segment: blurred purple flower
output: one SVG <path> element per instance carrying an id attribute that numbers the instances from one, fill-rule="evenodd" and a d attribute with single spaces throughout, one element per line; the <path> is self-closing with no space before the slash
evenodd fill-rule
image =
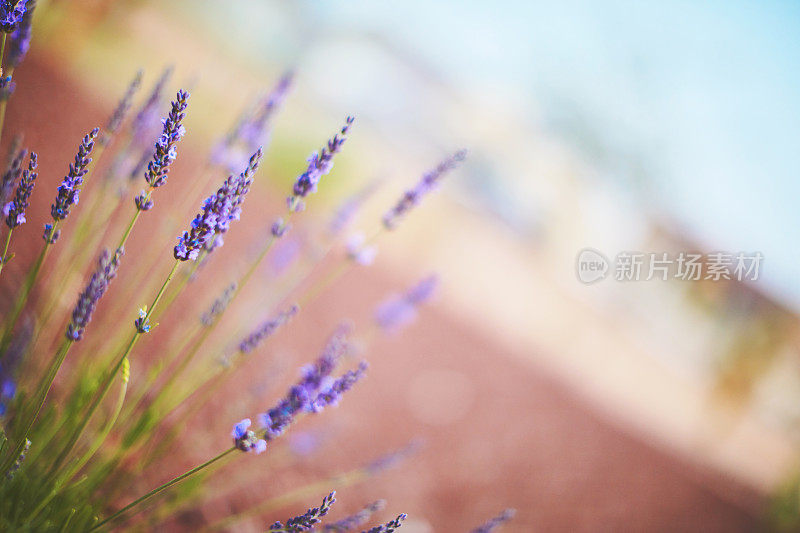
<path id="1" fill-rule="evenodd" d="M 120 101 L 110 116 L 97 142 L 102 145 L 108 144 L 113 136 L 116 134 L 129 111 L 131 107 L 133 98 L 140 88 L 143 75 L 143 72 L 140 68 L 137 72 Z"/>
<path id="2" fill-rule="evenodd" d="M 417 315 L 417 307 L 431 298 L 438 285 L 438 276 L 432 275 L 424 279 L 412 287 L 403 295 L 393 295 L 378 306 L 375 313 L 375 319 L 378 325 L 385 331 L 394 332 L 413 322 Z"/>
<path id="3" fill-rule="evenodd" d="M 404 216 L 414 207 L 419 204 L 423 197 L 427 195 L 437 187 L 438 183 L 445 174 L 456 167 L 466 156 L 466 150 L 460 150 L 450 157 L 441 162 L 438 166 L 424 174 L 415 187 L 405 192 L 404 194 L 393 208 L 386 212 L 383 218 L 383 223 L 385 228 L 391 230 L 396 227 L 400 219 Z"/>
<path id="4" fill-rule="evenodd" d="M 273 334 L 281 326 L 299 312 L 299 308 L 293 304 L 288 310 L 281 313 L 276 317 L 261 324 L 243 340 L 239 343 L 239 351 L 243 353 L 250 353 L 265 339 Z"/>
<path id="5" fill-rule="evenodd" d="M 122 249 L 117 249 L 112 258 L 108 250 L 104 250 L 99 258 L 97 268 L 86 287 L 79 297 L 78 301 L 73 311 L 71 320 L 67 327 L 66 337 L 73 341 L 80 341 L 90 320 L 97 304 L 108 288 L 110 282 L 116 275 L 120 260 L 123 253 Z"/>
<path id="6" fill-rule="evenodd" d="M 354 530 L 367 522 L 373 514 L 384 509 L 386 504 L 385 500 L 378 500 L 369 504 L 357 513 L 350 515 L 331 524 L 327 524 L 322 527 L 322 531 L 326 533 L 341 533 Z"/>
<path id="7" fill-rule="evenodd" d="M 503 524 L 509 521 L 515 516 L 515 509 L 507 509 L 498 515 L 490 519 L 480 526 L 472 530 L 471 533 L 489 533 Z"/>

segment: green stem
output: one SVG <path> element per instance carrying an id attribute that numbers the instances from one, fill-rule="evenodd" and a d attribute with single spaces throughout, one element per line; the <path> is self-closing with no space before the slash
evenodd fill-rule
<path id="1" fill-rule="evenodd" d="M 23 449 L 29 433 L 39 414 L 48 394 L 54 380 L 68 352 L 74 341 L 70 339 L 65 339 L 62 343 L 55 356 L 47 374 L 40 384 L 34 397 L 35 407 L 32 414 L 28 415 L 24 430 L 20 437 L 14 450 L 4 461 L 0 472 L 6 473 Z"/>
<path id="2" fill-rule="evenodd" d="M 114 366 L 105 378 L 99 390 L 99 394 L 95 394 L 93 399 L 86 414 L 70 436 L 65 447 L 56 459 L 48 475 L 53 475 L 68 456 L 72 450 L 97 409 L 105 397 L 113 383 L 114 378 L 126 359 L 128 358 L 142 333 L 138 329 L 134 333 L 125 350 Z M 183 263 L 177 259 L 149 308 L 147 310 L 143 319 L 144 323 L 148 322 L 153 310 L 157 307 L 158 303 L 181 263 Z"/>
<path id="3" fill-rule="evenodd" d="M 97 529 L 106 524 L 120 517 L 131 509 L 155 496 L 161 492 L 178 483 L 190 477 L 225 457 L 236 450 L 235 446 L 232 447 L 221 453 L 209 460 L 161 485 L 127 505 L 112 515 L 104 519 L 91 528 L 90 531 Z"/>
<path id="4" fill-rule="evenodd" d="M 141 213 L 141 212 L 137 207 L 135 214 L 130 221 L 123 235 L 120 240 L 119 244 L 117 248 L 123 248 L 133 228 Z"/>
<path id="5" fill-rule="evenodd" d="M 11 338 L 13 330 L 27 301 L 29 295 L 35 283 L 51 245 L 51 240 L 57 229 L 59 221 L 55 221 L 52 227 L 44 246 L 33 267 L 26 278 L 21 291 L 16 301 L 5 328 L 2 341 L 0 344 L 0 357 L 5 353 Z"/>
<path id="6" fill-rule="evenodd" d="M 13 228 L 10 228 L 7 235 L 5 242 L 3 253 L 0 257 L 0 271 L 1 273 L 7 259 L 8 250 L 10 245 L 11 237 L 13 232 Z"/>

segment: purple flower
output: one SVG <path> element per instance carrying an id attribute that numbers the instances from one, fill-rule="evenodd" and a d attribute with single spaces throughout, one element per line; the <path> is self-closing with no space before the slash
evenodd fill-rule
<path id="1" fill-rule="evenodd" d="M 420 202 L 422 198 L 436 188 L 443 175 L 457 166 L 466 156 L 466 151 L 462 150 L 457 152 L 451 157 L 442 161 L 439 165 L 422 176 L 422 177 L 415 187 L 405 192 L 401 198 L 393 208 L 386 212 L 383 218 L 383 223 L 386 229 L 392 230 L 396 227 L 399 221 L 403 216 Z"/>
<path id="2" fill-rule="evenodd" d="M 11 96 L 14 92 L 16 85 L 12 80 L 12 76 L 8 75 L 0 78 L 0 101 L 7 101 Z"/>
<path id="3" fill-rule="evenodd" d="M 399 449 L 381 456 L 373 460 L 364 467 L 364 471 L 373 475 L 386 470 L 395 466 L 417 452 L 423 445 L 423 441 L 419 438 L 415 438 L 406 445 Z"/>
<path id="4" fill-rule="evenodd" d="M 261 157 L 260 149 L 251 159 L 248 168 L 237 177 L 229 176 L 215 194 L 210 196 L 204 201 L 201 211 L 192 221 L 190 230 L 183 233 L 174 249 L 174 258 L 184 261 L 196 260 L 200 250 L 205 248 L 209 252 L 221 245 L 222 234 L 227 231 L 231 220 L 238 219 L 239 207 L 249 189 L 253 174 L 257 168 Z M 220 240 L 216 243 L 211 243 L 215 238 Z"/>
<path id="5" fill-rule="evenodd" d="M 347 330 L 343 327 L 339 327 L 331 337 L 319 358 L 312 364 L 306 366 L 301 369 L 301 378 L 289 391 L 286 396 L 274 407 L 258 416 L 260 424 L 264 429 L 264 439 L 268 442 L 283 434 L 299 413 L 306 412 L 317 412 L 325 405 L 325 399 L 318 398 L 323 390 L 333 399 L 334 395 L 342 392 L 351 386 L 350 377 L 343 376 L 338 384 L 330 376 L 336 365 L 348 348 L 346 337 Z"/>
<path id="6" fill-rule="evenodd" d="M 386 504 L 385 500 L 378 500 L 369 504 L 358 512 L 331 524 L 327 524 L 322 527 L 322 531 L 326 533 L 339 533 L 351 531 L 366 523 L 374 513 L 378 512 L 384 509 Z"/>
<path id="7" fill-rule="evenodd" d="M 215 208 L 219 214 L 217 218 L 214 238 L 207 241 L 205 245 L 205 250 L 210 253 L 224 244 L 223 234 L 227 232 L 231 221 L 240 219 L 241 207 L 253 181 L 253 177 L 259 166 L 263 155 L 263 148 L 259 148 L 250 158 L 246 168 L 238 177 L 230 176 L 218 193 L 215 200 L 217 204 Z"/>
<path id="8" fill-rule="evenodd" d="M 69 214 L 71 206 L 79 202 L 79 198 L 80 188 L 83 183 L 83 178 L 88 171 L 88 165 L 93 160 L 89 157 L 95 145 L 95 140 L 99 132 L 99 128 L 95 128 L 84 137 L 79 147 L 73 163 L 70 164 L 69 171 L 58 188 L 55 202 L 51 207 L 51 215 L 54 221 L 64 220 Z"/>
<path id="9" fill-rule="evenodd" d="M 312 412 L 318 412 L 329 406 L 336 406 L 341 398 L 342 394 L 352 388 L 365 374 L 368 367 L 367 363 L 362 361 L 356 370 L 348 371 L 336 380 L 328 387 L 321 392 L 312 403 L 311 408 Z"/>
<path id="10" fill-rule="evenodd" d="M 152 130 L 157 122 L 159 115 L 158 109 L 162 101 L 162 97 L 164 89 L 172 74 L 173 68 L 170 66 L 163 70 L 161 75 L 154 86 L 148 97 L 139 109 L 133 119 L 131 125 L 132 139 L 136 145 L 140 147 L 145 143 L 149 143 L 153 134 L 155 134 Z"/>
<path id="11" fill-rule="evenodd" d="M 239 347 L 240 352 L 245 353 L 250 353 L 265 339 L 273 334 L 280 327 L 291 319 L 300 309 L 294 304 L 288 310 L 281 313 L 276 317 L 265 322 L 260 325 L 244 339 L 240 342 Z"/>
<path id="12" fill-rule="evenodd" d="M 231 436 L 237 449 L 246 452 L 253 452 L 257 455 L 266 451 L 266 441 L 257 438 L 254 432 L 248 429 L 251 425 L 251 419 L 246 418 L 234 425 Z"/>
<path id="13" fill-rule="evenodd" d="M 14 30 L 10 36 L 10 42 L 8 46 L 7 67 L 13 69 L 17 68 L 22 61 L 29 50 L 32 33 L 31 29 L 34 10 L 36 6 L 36 0 L 28 0 L 25 3 L 25 12 L 22 16 L 18 27 Z"/>
<path id="14" fill-rule="evenodd" d="M 5 205 L 3 209 L 3 213 L 6 218 L 6 224 L 12 229 L 26 222 L 25 211 L 29 204 L 29 199 L 32 193 L 38 173 L 37 170 L 37 153 L 31 152 L 29 159 L 29 163 L 28 168 L 23 171 L 13 200 Z"/>
<path id="15" fill-rule="evenodd" d="M 96 305 L 108 288 L 110 282 L 116 275 L 120 260 L 123 253 L 122 249 L 117 249 L 112 258 L 108 250 L 104 250 L 99 258 L 97 268 L 84 290 L 81 294 L 73 311 L 71 320 L 66 331 L 66 338 L 75 341 L 81 340 L 86 327 L 90 321 Z"/>
<path id="16" fill-rule="evenodd" d="M 365 246 L 365 239 L 362 233 L 355 233 L 349 237 L 346 243 L 346 249 L 348 257 L 355 262 L 363 266 L 367 266 L 372 264 L 377 254 L 377 248 L 370 246 Z"/>
<path id="17" fill-rule="evenodd" d="M 390 521 L 385 524 L 371 528 L 363 533 L 392 533 L 397 529 L 401 527 L 402 523 L 407 517 L 406 513 L 401 513 L 403 514 L 398 515 L 395 519 Z"/>
<path id="18" fill-rule="evenodd" d="M 162 119 L 163 128 L 162 133 L 155 142 L 154 153 L 145 173 L 145 179 L 149 186 L 149 192 L 142 191 L 135 201 L 138 209 L 145 210 L 152 207 L 150 196 L 153 189 L 163 186 L 166 182 L 170 166 L 177 157 L 177 143 L 185 134 L 185 129 L 182 123 L 185 116 L 185 111 L 188 105 L 189 93 L 183 90 L 179 90 L 175 99 L 172 103 L 172 107 L 168 116 Z"/>
<path id="19" fill-rule="evenodd" d="M 234 282 L 226 287 L 220 297 L 215 300 L 207 312 L 202 314 L 201 321 L 204 326 L 211 326 L 221 314 L 222 314 L 229 304 L 236 290 L 237 284 Z"/>
<path id="20" fill-rule="evenodd" d="M 276 238 L 281 238 L 287 233 L 291 226 L 285 222 L 284 219 L 279 217 L 271 226 L 271 234 Z"/>
<path id="21" fill-rule="evenodd" d="M 21 0 L 2 0 L 0 3 L 0 31 L 7 33 L 11 33 L 15 31 L 17 27 L 20 23 L 26 11 L 26 2 Z"/>
<path id="22" fill-rule="evenodd" d="M 271 525 L 269 529 L 270 532 L 280 532 L 293 533 L 311 530 L 321 522 L 321 518 L 327 515 L 332 505 L 335 501 L 335 490 L 322 500 L 321 506 L 309 509 L 306 513 L 287 520 L 285 525 L 278 521 Z"/>
<path id="23" fill-rule="evenodd" d="M 379 305 L 375 313 L 375 320 L 384 331 L 391 332 L 396 331 L 412 322 L 417 317 L 417 308 L 432 296 L 438 285 L 438 276 L 432 275 L 422 280 L 411 288 L 403 295 L 396 295 L 392 296 Z"/>
<path id="24" fill-rule="evenodd" d="M 333 156 L 340 151 L 342 146 L 346 140 L 349 129 L 354 121 L 354 117 L 347 117 L 346 122 L 342 129 L 328 141 L 326 146 L 322 148 L 319 152 L 315 152 L 309 157 L 307 170 L 299 176 L 296 181 L 293 188 L 293 195 L 286 200 L 291 210 L 296 211 L 301 211 L 304 205 L 301 199 L 306 197 L 310 193 L 316 192 L 319 181 L 322 176 L 330 172 L 333 165 Z"/>
<path id="25" fill-rule="evenodd" d="M 515 509 L 507 509 L 498 515 L 492 518 L 477 528 L 473 529 L 471 533 L 489 533 L 501 525 L 509 521 L 515 516 Z"/>
<path id="26" fill-rule="evenodd" d="M 11 196 L 15 185 L 19 180 L 22 174 L 22 162 L 27 154 L 26 150 L 16 147 L 12 147 L 15 148 L 11 153 L 7 169 L 2 178 L 0 185 L 0 205 L 5 205 Z"/>
<path id="27" fill-rule="evenodd" d="M 131 107 L 133 98 L 140 88 L 143 75 L 143 70 L 138 70 L 119 103 L 110 116 L 103 131 L 98 139 L 98 143 L 102 145 L 106 145 L 116 133 L 124 120 Z"/>
<path id="28" fill-rule="evenodd" d="M 58 239 L 60 237 L 61 231 L 60 229 L 53 231 L 55 225 L 47 223 L 44 226 L 43 238 L 47 244 L 54 244 Z"/>

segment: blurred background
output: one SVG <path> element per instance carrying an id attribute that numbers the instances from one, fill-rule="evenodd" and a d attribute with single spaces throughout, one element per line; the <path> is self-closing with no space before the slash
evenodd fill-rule
<path id="1" fill-rule="evenodd" d="M 442 279 L 438 297 L 406 331 L 368 346 L 372 375 L 336 412 L 304 425 L 320 446 L 280 476 L 266 463 L 254 498 L 280 493 L 421 438 L 422 448 L 400 466 L 368 482 L 340 491 L 344 512 L 378 497 L 411 516 L 403 531 L 464 531 L 507 506 L 519 511 L 507 530 L 744 530 L 797 527 L 800 424 L 800 362 L 797 314 L 800 292 L 795 282 L 800 228 L 796 206 L 800 127 L 800 5 L 789 1 L 655 2 L 567 0 L 563 2 L 379 1 L 172 0 L 160 1 L 49 0 L 37 17 L 31 55 L 16 75 L 19 94 L 9 103 L 9 123 L 21 128 L 59 180 L 77 138 L 109 112 L 138 68 L 144 68 L 147 87 L 167 64 L 176 67 L 171 84 L 193 90 L 182 158 L 200 162 L 253 98 L 269 90 L 286 70 L 295 72 L 295 86 L 277 118 L 265 162 L 267 170 L 234 241 L 268 228 L 256 204 L 277 214 L 290 181 L 304 169 L 305 157 L 338 128 L 345 114 L 358 117 L 351 138 L 306 219 L 320 224 L 342 199 L 376 181 L 378 185 L 357 225 L 368 235 L 387 206 L 426 170 L 460 147 L 469 149 L 468 161 L 396 231 L 380 241 L 376 264 L 348 274 L 291 327 L 285 343 L 306 359 L 341 318 L 368 324 L 373 303 L 433 271 Z M 587 286 L 576 277 L 576 256 L 588 246 L 612 258 L 621 252 L 663 253 L 762 252 L 763 265 L 756 281 L 603 281 Z M 280 391 L 264 391 L 251 381 L 219 404 L 249 414 L 259 408 L 253 397 L 276 398 Z M 228 513 L 242 501 L 215 495 L 211 487 L 206 513 Z M 275 376 L 275 361 L 265 357 L 249 366 L 248 375 Z M 287 509 L 242 524 L 255 530 Z M 192 165 L 186 162 L 174 175 L 191 180 Z M 317 494 L 288 508 L 297 511 L 317 501 Z M 205 519 L 185 515 L 176 527 Z M 219 438 L 199 424 L 196 434 Z M 231 425 L 225 413 L 218 427 Z"/>

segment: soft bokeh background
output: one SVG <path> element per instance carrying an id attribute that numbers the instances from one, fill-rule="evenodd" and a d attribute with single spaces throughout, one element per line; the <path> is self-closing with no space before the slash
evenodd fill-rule
<path id="1" fill-rule="evenodd" d="M 377 264 L 350 275 L 320 299 L 285 342 L 298 352 L 298 334 L 312 354 L 327 331 L 343 317 L 367 324 L 373 302 L 433 270 L 443 278 L 439 298 L 406 333 L 372 344 L 372 375 L 337 412 L 308 425 L 328 435 L 320 449 L 291 471 L 262 480 L 259 490 L 272 494 L 377 455 L 421 435 L 427 444 L 408 464 L 340 494 L 347 510 L 380 496 L 411 515 L 408 531 L 461 531 L 509 505 L 520 511 L 508 530 L 749 530 L 765 519 L 789 524 L 799 502 L 794 490 L 800 417 L 796 265 L 800 226 L 796 209 L 800 116 L 800 6 L 791 2 L 504 2 L 184 0 L 112 2 L 44 1 L 49 11 L 35 34 L 31 59 L 18 71 L 19 92 L 33 86 L 36 97 L 15 96 L 9 107 L 10 125 L 40 124 L 67 131 L 58 150 L 47 130 L 33 137 L 42 156 L 66 161 L 78 135 L 103 118 L 138 67 L 145 68 L 147 86 L 167 63 L 176 65 L 172 86 L 192 86 L 193 98 L 187 121 L 189 159 L 200 161 L 252 97 L 266 91 L 286 69 L 296 71 L 296 86 L 278 118 L 267 157 L 269 181 L 259 191 L 266 209 L 277 211 L 284 191 L 305 160 L 349 113 L 358 116 L 356 128 L 308 219 L 320 221 L 347 194 L 378 178 L 382 184 L 358 224 L 368 234 L 386 205 L 440 158 L 463 146 L 470 150 L 468 162 L 395 233 L 382 240 Z M 760 251 L 766 258 L 758 282 L 651 282 L 581 284 L 575 277 L 575 256 L 586 245 L 605 252 Z M 266 218 L 250 214 L 233 233 L 262 232 Z M 248 413 L 259 409 L 246 396 L 261 394 L 251 382 L 234 402 Z M 211 490 L 209 512 L 226 512 L 238 505 Z M 249 367 L 249 375 L 275 373 L 266 359 Z"/>

